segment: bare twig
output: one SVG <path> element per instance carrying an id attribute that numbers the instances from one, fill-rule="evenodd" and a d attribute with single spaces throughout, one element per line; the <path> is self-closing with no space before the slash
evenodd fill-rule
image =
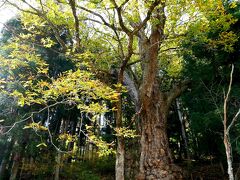
<path id="1" fill-rule="evenodd" d="M 31 112 L 29 116 L 28 116 L 23 119 L 21 119 L 21 120 L 14 123 L 10 126 L 3 126 L 3 128 L 9 128 L 7 131 L 1 134 L 0 135 L 5 135 L 7 134 L 18 124 L 25 122 L 31 118 L 32 118 L 34 114 L 38 114 L 50 108 L 60 104 L 65 104 L 69 102 L 67 101 L 60 101 L 62 102 L 57 102 L 53 104 L 49 105 L 47 105 L 47 106 L 43 108 L 38 111 Z M 25 114 L 23 117 L 26 116 Z"/>

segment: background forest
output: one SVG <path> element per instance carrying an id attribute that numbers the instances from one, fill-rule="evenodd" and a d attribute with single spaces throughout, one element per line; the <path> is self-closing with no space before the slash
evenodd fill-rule
<path id="1" fill-rule="evenodd" d="M 16 8 L 17 15 L 5 23 L 1 32 L 0 44 L 0 180 L 30 179 L 81 180 L 167 179 L 240 179 L 240 138 L 240 125 L 238 117 L 240 113 L 240 38 L 240 2 L 232 0 L 64 0 L 5 0 L 1 7 Z"/>

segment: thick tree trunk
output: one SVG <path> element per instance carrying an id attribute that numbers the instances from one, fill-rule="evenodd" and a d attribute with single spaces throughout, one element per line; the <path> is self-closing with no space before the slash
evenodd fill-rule
<path id="1" fill-rule="evenodd" d="M 141 58 L 143 62 L 142 64 L 143 72 L 143 79 L 139 91 L 139 104 L 141 107 L 140 119 L 141 127 L 141 141 L 140 170 L 139 174 L 137 179 L 141 180 L 170 179 L 175 179 L 179 180 L 183 178 L 182 176 L 181 169 L 173 164 L 169 147 L 167 133 L 166 131 L 167 127 L 167 116 L 169 112 L 169 108 L 171 104 L 181 93 L 187 87 L 185 83 L 181 83 L 174 85 L 169 92 L 165 93 L 161 92 L 160 87 L 161 83 L 161 79 L 158 75 L 158 51 L 163 37 L 164 17 L 162 17 L 163 24 L 159 27 L 157 29 L 153 29 L 151 35 L 149 39 L 144 38 L 139 40 Z M 161 8 L 162 13 L 159 14 L 164 14 Z"/>
<path id="2" fill-rule="evenodd" d="M 179 180 L 183 178 L 180 168 L 179 168 L 173 164 L 169 147 L 167 133 L 166 131 L 167 127 L 167 116 L 169 112 L 169 107 L 171 104 L 181 93 L 186 87 L 185 83 L 176 84 L 168 93 L 161 92 L 160 88 L 161 80 L 158 76 L 158 51 L 160 42 L 162 35 L 159 30 L 157 31 L 153 31 L 150 40 L 146 40 L 141 43 L 142 47 L 140 52 L 143 52 L 142 58 L 143 60 L 143 81 L 140 87 L 139 92 L 139 103 L 142 109 L 140 114 L 141 124 L 141 147 L 140 166 L 140 170 L 139 174 L 137 178 L 140 180 L 157 179 L 175 179 Z"/>
<path id="3" fill-rule="evenodd" d="M 161 101 L 161 97 L 157 98 L 157 97 L 151 100 L 147 107 L 145 106 L 141 113 L 142 132 L 141 135 L 141 146 L 140 169 L 140 173 L 138 177 L 139 180 L 150 180 L 162 179 L 182 179 L 181 169 L 173 164 L 169 147 L 168 139 L 166 129 L 167 122 L 168 108 L 164 101 Z"/>

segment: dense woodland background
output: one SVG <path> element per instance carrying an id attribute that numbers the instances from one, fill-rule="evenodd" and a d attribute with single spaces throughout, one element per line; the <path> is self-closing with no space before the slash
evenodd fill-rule
<path id="1" fill-rule="evenodd" d="M 32 1 L 20 0 L 16 1 L 4 0 L 2 6 L 6 8 L 14 8 L 18 10 L 17 15 L 5 23 L 1 32 L 0 45 L 0 180 L 28 179 L 81 180 L 115 179 L 119 180 L 146 179 L 240 179 L 240 125 L 238 116 L 240 111 L 240 2 L 231 0 L 88 0 L 38 0 Z"/>

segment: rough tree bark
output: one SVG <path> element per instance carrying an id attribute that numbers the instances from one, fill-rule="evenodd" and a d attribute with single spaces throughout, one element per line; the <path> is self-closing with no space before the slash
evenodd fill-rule
<path id="1" fill-rule="evenodd" d="M 170 101 L 162 92 L 160 92 L 157 85 L 154 85 L 151 96 L 148 98 L 145 97 L 142 101 L 141 121 L 142 130 L 141 128 L 141 147 L 140 168 L 140 172 L 138 176 L 138 180 L 151 179 L 178 179 L 178 180 L 183 178 L 182 173 L 180 168 L 173 164 L 173 160 L 172 160 L 168 142 L 167 131 L 166 133 L 167 125 L 167 118 L 169 110 L 169 106 L 173 100 Z"/>
<path id="2" fill-rule="evenodd" d="M 142 133 L 141 136 L 141 148 L 140 169 L 140 173 L 139 179 L 160 179 L 171 176 L 170 169 L 170 165 L 172 162 L 169 148 L 168 147 L 168 139 L 166 133 L 166 118 L 167 120 L 166 108 L 164 104 L 164 101 L 160 102 L 160 97 L 158 92 L 153 100 L 151 97 L 151 103 L 144 107 L 141 114 Z"/>
<path id="3" fill-rule="evenodd" d="M 164 39 L 164 29 L 166 18 L 164 9 L 165 7 L 165 1 L 158 1 L 159 4 L 152 16 L 157 19 L 158 23 L 151 26 L 151 33 L 149 38 L 145 35 L 143 31 L 140 31 L 139 36 L 139 50 L 142 63 L 143 77 L 139 92 L 139 103 L 142 109 L 140 114 L 141 124 L 141 146 L 140 167 L 140 171 L 137 179 L 141 180 L 148 179 L 183 179 L 181 169 L 173 164 L 169 147 L 166 129 L 167 129 L 167 118 L 169 111 L 170 104 L 187 88 L 188 81 L 174 85 L 170 91 L 166 93 L 161 91 L 160 87 L 161 83 L 161 79 L 158 74 L 159 70 L 159 51 L 161 44 Z"/>

